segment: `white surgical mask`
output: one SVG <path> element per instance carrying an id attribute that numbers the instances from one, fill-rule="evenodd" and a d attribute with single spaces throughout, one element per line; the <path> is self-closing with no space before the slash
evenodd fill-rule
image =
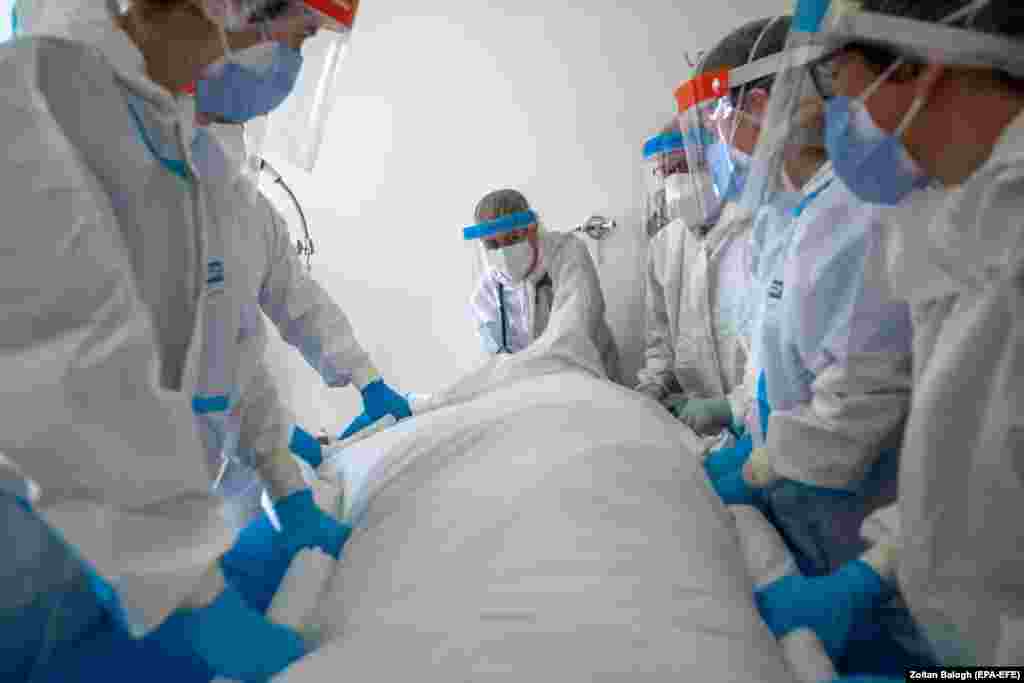
<path id="1" fill-rule="evenodd" d="M 713 196 L 713 181 L 710 173 L 702 172 L 666 177 L 666 184 L 670 178 L 679 177 L 681 184 L 679 198 L 668 206 L 670 215 L 673 219 L 680 218 L 687 227 L 693 228 L 702 223 L 706 212 L 701 206 L 697 198 Z"/>
<path id="2" fill-rule="evenodd" d="M 485 250 L 486 257 L 489 265 L 501 273 L 513 283 L 518 283 L 524 280 L 528 275 L 534 260 L 534 248 L 527 239 L 522 241 L 499 249 Z"/>
<path id="3" fill-rule="evenodd" d="M 664 183 L 667 202 L 671 203 L 680 201 L 683 196 L 689 194 L 687 178 L 685 174 L 675 173 L 665 177 Z"/>

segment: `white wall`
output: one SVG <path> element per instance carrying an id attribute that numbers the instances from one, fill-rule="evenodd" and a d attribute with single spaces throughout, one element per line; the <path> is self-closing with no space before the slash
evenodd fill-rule
<path id="1" fill-rule="evenodd" d="M 594 212 L 618 219 L 620 233 L 592 249 L 601 271 L 609 312 L 629 372 L 634 373 L 640 362 L 643 322 L 639 278 L 645 247 L 639 226 L 640 144 L 675 112 L 672 90 L 691 73 L 682 53 L 712 47 L 724 34 L 748 20 L 788 9 L 787 0 L 720 0 L 710 3 L 660 0 L 561 2 L 542 0 L 449 0 L 441 4 L 407 0 L 363 3 L 320 160 L 312 177 L 278 164 L 306 209 L 319 251 L 312 271 L 348 313 L 362 342 L 390 383 L 404 391 L 430 391 L 448 382 L 480 360 L 479 346 L 465 308 L 471 285 L 471 267 L 460 236 L 477 200 L 489 190 L 508 185 L 522 190 L 550 228 L 568 230 Z M 274 345 L 271 358 L 302 424 L 336 428 L 361 410 L 356 391 L 327 391 L 298 355 Z"/>

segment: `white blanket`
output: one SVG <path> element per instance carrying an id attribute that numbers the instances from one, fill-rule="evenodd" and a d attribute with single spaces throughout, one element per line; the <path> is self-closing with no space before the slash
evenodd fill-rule
<path id="1" fill-rule="evenodd" d="M 756 614 L 748 575 L 730 517 L 712 493 L 698 464 L 689 434 L 653 400 L 575 370 L 517 381 L 466 402 L 421 415 L 354 445 L 341 459 L 361 478 L 354 491 L 357 524 L 320 611 L 321 629 L 330 642 L 279 677 L 289 682 L 339 680 L 406 681 L 682 681 L 791 681 L 779 647 Z"/>

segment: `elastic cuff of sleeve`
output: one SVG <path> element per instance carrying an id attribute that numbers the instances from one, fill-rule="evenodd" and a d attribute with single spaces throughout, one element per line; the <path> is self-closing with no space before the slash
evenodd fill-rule
<path id="1" fill-rule="evenodd" d="M 890 586 L 895 586 L 897 582 L 897 567 L 898 549 L 891 544 L 883 542 L 875 545 L 865 552 L 861 559 L 868 565 Z"/>
<path id="2" fill-rule="evenodd" d="M 772 484 L 780 479 L 779 475 L 776 473 L 769 454 L 765 448 L 755 448 L 750 455 L 747 465 L 746 471 L 751 485 L 757 488 L 764 488 Z"/>
<path id="3" fill-rule="evenodd" d="M 298 463 L 294 460 L 290 451 L 286 449 L 276 449 L 266 456 L 260 459 L 257 470 L 267 484 L 270 497 L 275 502 L 307 487 Z"/>
<path id="4" fill-rule="evenodd" d="M 352 375 L 352 381 L 361 392 L 367 385 L 381 378 L 380 374 L 376 367 L 371 364 L 364 367 L 353 370 Z"/>

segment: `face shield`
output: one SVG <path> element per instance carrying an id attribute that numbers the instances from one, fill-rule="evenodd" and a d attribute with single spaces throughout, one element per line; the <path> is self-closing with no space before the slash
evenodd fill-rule
<path id="1" fill-rule="evenodd" d="M 643 182 L 643 223 L 647 237 L 651 238 L 667 224 L 681 216 L 684 197 L 690 194 L 688 185 L 686 157 L 684 152 L 682 135 L 677 131 L 670 131 L 650 138 L 644 145 L 642 166 Z"/>
<path id="2" fill-rule="evenodd" d="M 737 133 L 742 127 L 759 126 L 762 122 L 748 111 L 746 105 L 749 84 L 776 73 L 779 67 L 780 55 L 773 54 L 736 68 L 701 73 L 680 86 L 676 92 L 679 127 L 682 132 L 688 166 L 691 171 L 708 171 L 711 177 L 711 184 L 705 184 L 703 174 L 690 172 L 689 177 L 692 190 L 693 212 L 700 226 L 713 224 L 718 218 L 725 203 L 739 200 L 749 171 L 750 156 L 735 145 Z M 769 22 L 749 53 L 755 55 L 762 39 L 775 22 Z"/>
<path id="3" fill-rule="evenodd" d="M 816 35 L 802 31 L 801 15 L 795 18 L 784 50 L 777 55 L 777 70 L 740 203 L 744 213 L 755 214 L 762 206 L 794 207 L 795 200 L 807 185 L 829 171 L 825 140 L 825 101 L 820 95 L 813 76 L 814 67 L 826 52 Z"/>
<path id="4" fill-rule="evenodd" d="M 821 18 L 816 36 L 825 49 L 825 55 L 812 71 L 814 83 L 828 97 L 825 109 L 825 142 L 835 173 L 860 200 L 874 204 L 897 205 L 913 192 L 935 183 L 903 144 L 903 135 L 929 103 L 926 92 L 917 93 L 893 132 L 881 128 L 872 115 L 867 102 L 891 80 L 904 77 L 897 75 L 905 65 L 941 64 L 966 69 L 992 69 L 1016 78 L 1024 78 L 1024 44 L 1019 40 L 971 30 L 974 17 L 989 4 L 988 0 L 977 0 L 937 22 L 929 22 L 861 11 L 837 2 L 817 12 Z M 888 65 L 871 85 L 859 92 L 839 92 L 842 84 L 838 77 L 849 60 L 858 54 L 871 62 Z"/>
<path id="5" fill-rule="evenodd" d="M 351 10 L 340 0 L 304 0 L 305 9 L 315 20 L 315 32 L 304 41 L 301 48 L 302 66 L 290 92 L 276 108 L 266 115 L 251 120 L 248 124 L 253 154 L 260 156 L 267 154 L 280 158 L 311 173 L 317 159 L 331 105 L 337 97 L 338 77 L 342 63 L 348 53 L 349 43 L 358 2 L 353 0 Z"/>
<path id="6" fill-rule="evenodd" d="M 515 287 L 521 284 L 535 269 L 539 261 L 539 248 L 537 243 L 538 221 L 537 215 L 531 210 L 526 210 L 464 228 L 463 235 L 465 242 L 471 250 L 470 257 L 473 263 L 473 287 L 475 288 L 483 277 L 493 277 L 505 287 Z"/>

